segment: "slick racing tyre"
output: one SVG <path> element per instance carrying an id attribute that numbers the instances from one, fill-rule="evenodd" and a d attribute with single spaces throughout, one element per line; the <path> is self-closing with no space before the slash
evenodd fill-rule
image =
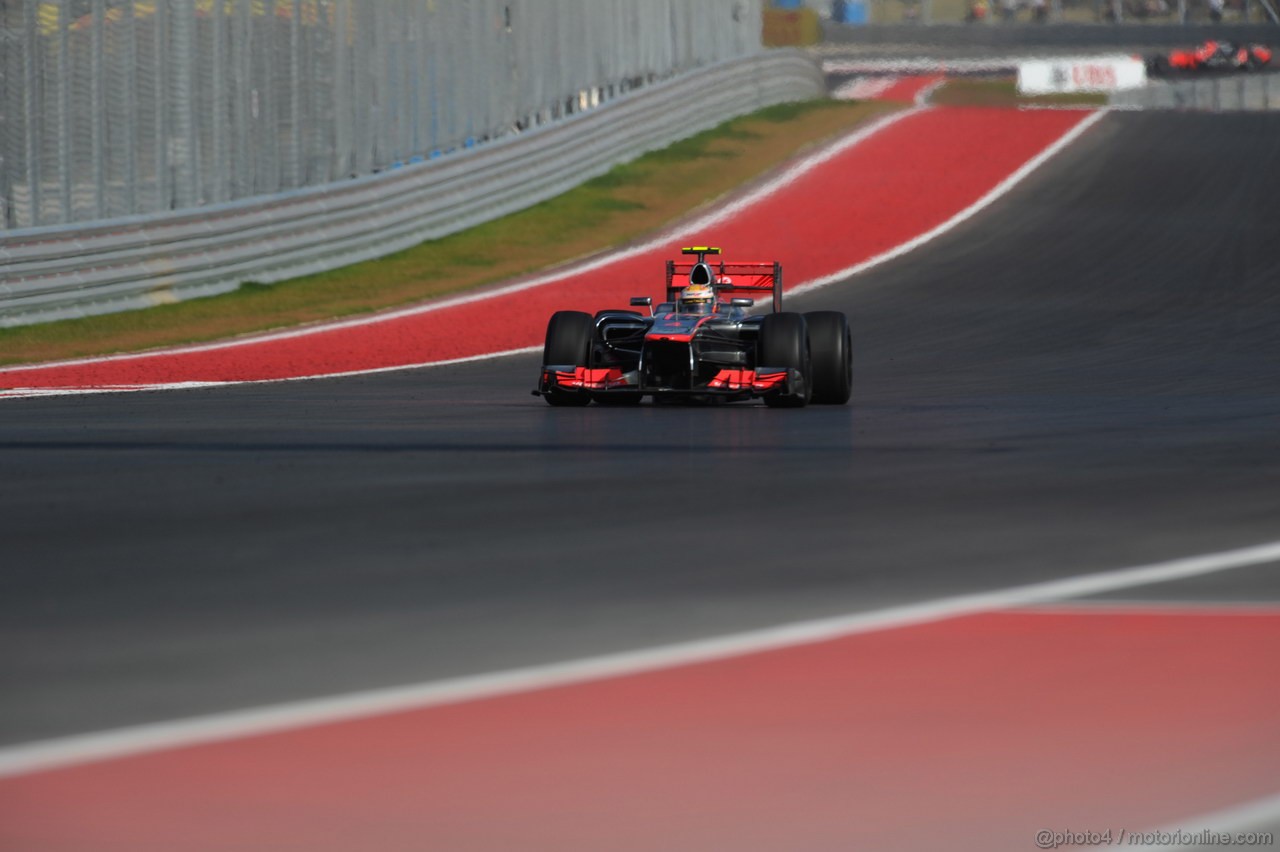
<path id="1" fill-rule="evenodd" d="M 542 365 L 563 365 L 588 366 L 595 322 L 589 313 L 575 311 L 560 311 L 553 314 L 548 324 Z M 552 387 L 543 394 L 547 403 L 553 406 L 587 406 L 592 399 L 586 391 L 575 392 Z"/>
<path id="2" fill-rule="evenodd" d="M 765 315 L 760 326 L 758 341 L 757 366 L 788 368 L 799 371 L 803 379 L 803 392 L 785 395 L 773 394 L 764 397 L 765 404 L 771 407 L 802 407 L 809 402 L 812 391 L 812 372 L 810 364 L 810 343 L 804 316 L 798 313 L 783 312 Z"/>
<path id="3" fill-rule="evenodd" d="M 849 401 L 852 388 L 852 357 L 851 334 L 847 318 L 844 313 L 833 311 L 819 311 L 804 314 L 809 336 L 811 356 L 812 404 L 843 405 Z"/>

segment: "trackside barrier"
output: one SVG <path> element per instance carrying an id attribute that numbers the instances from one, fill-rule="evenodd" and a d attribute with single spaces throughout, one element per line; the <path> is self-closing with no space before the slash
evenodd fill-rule
<path id="1" fill-rule="evenodd" d="M 1170 80 L 1152 80 L 1146 88 L 1111 94 L 1109 101 L 1113 107 L 1132 109 L 1173 109 L 1211 111 L 1251 111 L 1280 110 L 1280 73 L 1245 74 L 1232 75 Z"/>
<path id="2" fill-rule="evenodd" d="M 821 71 L 812 59 L 797 51 L 783 50 L 736 59 L 635 91 L 595 110 L 444 158 L 340 183 L 208 207 L 113 221 L 0 232 L 0 328 L 125 310 L 230 291 L 247 282 L 272 283 L 386 255 L 488 221 L 553 197 L 620 163 L 755 109 L 783 102 L 820 97 L 825 91 Z"/>
<path id="3" fill-rule="evenodd" d="M 970 55 L 981 50 L 1019 50 L 1030 54 L 1043 53 L 1029 48 L 1052 48 L 1056 50 L 1111 47 L 1127 51 L 1136 47 L 1189 48 L 1207 39 L 1218 39 L 1246 43 L 1250 42 L 1273 43 L 1280 35 L 1280 28 L 1272 23 L 1238 23 L 1171 25 L 1061 23 L 1049 25 L 1021 22 L 963 25 L 957 22 L 923 26 L 918 23 L 879 24 L 872 26 L 850 26 L 828 21 L 823 26 L 824 44 L 817 49 L 832 53 L 848 53 L 850 45 L 911 45 L 915 55 L 931 53 L 927 48 L 952 48 L 964 50 Z M 1004 5 L 997 0 L 991 6 Z"/>

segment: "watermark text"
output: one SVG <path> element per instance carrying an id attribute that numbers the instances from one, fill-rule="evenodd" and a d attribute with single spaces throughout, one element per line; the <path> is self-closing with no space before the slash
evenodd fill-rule
<path id="1" fill-rule="evenodd" d="M 1187 847 L 1230 846 L 1251 847 L 1272 845 L 1275 841 L 1274 832 L 1235 832 L 1206 829 L 1193 831 L 1182 829 L 1167 830 L 1133 831 L 1121 828 L 1097 831 L 1083 830 L 1059 830 L 1043 829 L 1037 832 L 1035 838 L 1036 846 L 1041 849 L 1056 849 L 1066 847 L 1126 846 L 1131 847 Z"/>

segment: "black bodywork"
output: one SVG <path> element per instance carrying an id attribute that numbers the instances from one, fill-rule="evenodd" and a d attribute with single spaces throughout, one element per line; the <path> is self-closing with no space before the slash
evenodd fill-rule
<path id="1" fill-rule="evenodd" d="M 744 307 L 726 306 L 708 316 L 679 312 L 674 301 L 657 305 L 653 317 L 630 311 L 603 311 L 595 316 L 596 334 L 592 347 L 591 365 L 596 368 L 616 368 L 629 378 L 634 377 L 636 393 L 674 396 L 693 392 L 726 396 L 751 397 L 752 388 L 712 387 L 711 383 L 724 371 L 757 372 L 757 342 L 763 315 L 748 315 Z"/>

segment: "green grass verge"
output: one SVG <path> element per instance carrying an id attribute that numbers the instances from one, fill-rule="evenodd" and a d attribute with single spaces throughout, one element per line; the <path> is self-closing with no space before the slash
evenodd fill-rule
<path id="1" fill-rule="evenodd" d="M 563 195 L 498 220 L 384 258 L 273 285 L 245 285 L 230 294 L 108 315 L 0 330 L 0 364 L 29 363 L 212 340 L 363 313 L 409 304 L 553 267 L 593 253 L 632 242 L 684 216 L 785 163 L 800 152 L 894 107 L 823 100 L 772 107 L 731 121 L 620 166 Z"/>

